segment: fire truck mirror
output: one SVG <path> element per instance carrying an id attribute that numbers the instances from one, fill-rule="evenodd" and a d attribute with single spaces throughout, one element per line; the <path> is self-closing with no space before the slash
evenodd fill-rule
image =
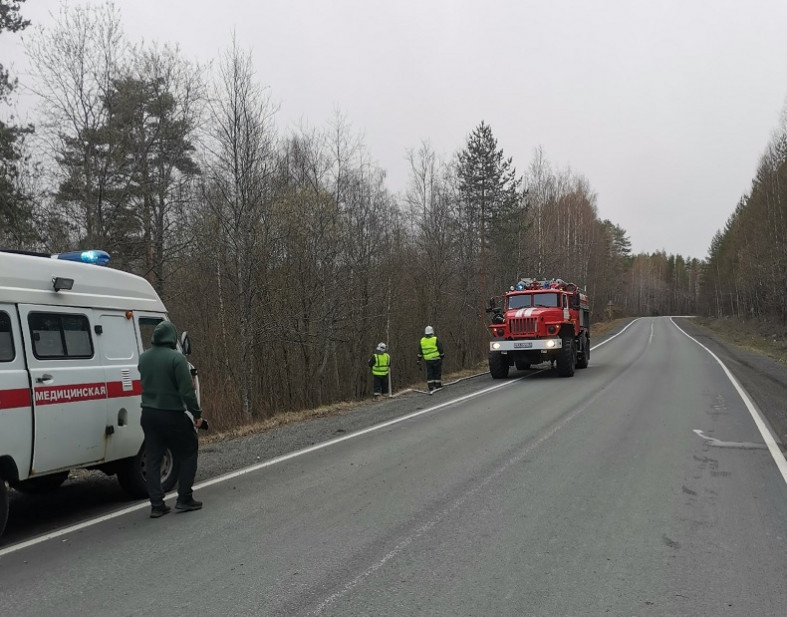
<path id="1" fill-rule="evenodd" d="M 570 296 L 570 300 L 569 304 L 572 309 L 579 309 L 580 307 L 580 295 L 578 290 L 577 290 Z"/>

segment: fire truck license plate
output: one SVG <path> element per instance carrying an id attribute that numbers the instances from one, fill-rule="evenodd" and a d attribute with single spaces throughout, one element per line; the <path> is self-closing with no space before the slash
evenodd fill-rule
<path id="1" fill-rule="evenodd" d="M 532 348 L 532 342 L 528 341 L 526 342 L 515 342 L 514 344 L 514 348 L 517 349 L 521 349 Z"/>

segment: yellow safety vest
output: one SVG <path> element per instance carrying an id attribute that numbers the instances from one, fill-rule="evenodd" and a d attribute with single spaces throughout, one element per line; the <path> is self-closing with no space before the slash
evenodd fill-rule
<path id="1" fill-rule="evenodd" d="M 381 354 L 375 353 L 375 363 L 372 369 L 373 375 L 380 376 L 384 376 L 388 374 L 390 365 L 390 355 L 387 353 L 383 353 Z"/>
<path id="2" fill-rule="evenodd" d="M 422 350 L 422 356 L 424 360 L 431 360 L 436 359 L 440 356 L 438 349 L 436 335 L 431 337 L 423 337 L 420 342 L 421 352 Z"/>

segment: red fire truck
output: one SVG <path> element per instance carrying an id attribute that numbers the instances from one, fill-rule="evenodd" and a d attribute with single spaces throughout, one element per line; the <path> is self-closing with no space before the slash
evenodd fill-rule
<path id="1" fill-rule="evenodd" d="M 492 323 L 488 326 L 492 338 L 489 349 L 489 367 L 491 376 L 496 379 L 506 378 L 512 365 L 519 370 L 527 370 L 533 365 L 548 361 L 557 365 L 558 375 L 566 377 L 574 376 L 575 368 L 587 368 L 590 357 L 590 308 L 587 295 L 575 284 L 558 279 L 545 280 L 522 279 L 504 295 L 491 298 L 487 312 L 492 314 Z"/>

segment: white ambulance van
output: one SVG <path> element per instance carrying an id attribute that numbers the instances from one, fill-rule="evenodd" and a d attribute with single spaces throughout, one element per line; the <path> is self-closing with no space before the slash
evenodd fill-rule
<path id="1" fill-rule="evenodd" d="M 140 424 L 140 379 L 137 367 L 139 356 L 149 345 L 154 326 L 168 317 L 164 305 L 151 285 L 141 277 L 99 265 L 108 262 L 109 256 L 101 251 L 85 251 L 52 256 L 0 251 L 0 536 L 6 526 L 9 506 L 9 487 L 25 492 L 40 492 L 56 488 L 65 481 L 72 469 L 98 469 L 117 476 L 121 486 L 134 498 L 146 497 L 143 433 Z M 162 465 L 162 482 L 166 491 L 173 489 L 178 477 L 169 451 Z M 189 353 L 188 335 L 181 337 L 181 351 Z"/>

